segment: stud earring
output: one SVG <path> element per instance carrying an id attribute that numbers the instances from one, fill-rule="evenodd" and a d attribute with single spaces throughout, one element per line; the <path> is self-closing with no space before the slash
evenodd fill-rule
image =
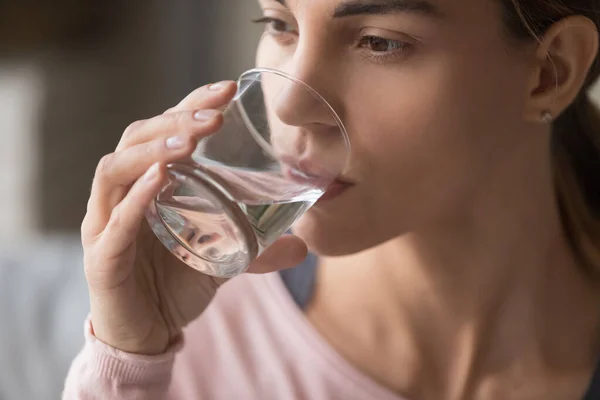
<path id="1" fill-rule="evenodd" d="M 541 117 L 541 121 L 547 124 L 551 124 L 552 123 L 554 118 L 553 117 L 552 113 L 548 110 L 546 110 L 542 112 Z"/>

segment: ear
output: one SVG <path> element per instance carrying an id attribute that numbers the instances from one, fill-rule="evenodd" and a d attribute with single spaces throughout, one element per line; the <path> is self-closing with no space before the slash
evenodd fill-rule
<path id="1" fill-rule="evenodd" d="M 554 118 L 561 114 L 575 99 L 582 89 L 589 71 L 598 53 L 599 35 L 596 25 L 588 18 L 581 16 L 570 16 L 554 24 L 541 39 L 535 54 L 535 65 L 530 80 L 529 97 L 526 103 L 525 116 L 526 120 L 534 122 L 543 122 L 543 115 L 549 113 Z"/>

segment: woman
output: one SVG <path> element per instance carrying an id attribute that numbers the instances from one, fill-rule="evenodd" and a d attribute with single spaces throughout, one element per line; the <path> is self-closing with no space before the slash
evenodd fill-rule
<path id="1" fill-rule="evenodd" d="M 86 346 L 72 366 L 64 394 L 66 399 L 180 398 L 221 399 L 582 399 L 589 389 L 600 352 L 600 180 L 600 128 L 585 91 L 599 74 L 597 1 L 586 0 L 261 0 L 266 28 L 257 53 L 257 65 L 286 70 L 311 84 L 331 102 L 347 125 L 353 149 L 347 188 L 341 195 L 315 206 L 296 226 L 295 235 L 282 238 L 251 266 L 250 273 L 225 283 L 199 274 L 179 263 L 159 244 L 143 222 L 143 211 L 166 179 L 163 165 L 189 155 L 198 139 L 216 131 L 222 120 L 218 109 L 232 97 L 236 86 L 228 81 L 198 89 L 166 114 L 130 125 L 116 150 L 99 164 L 82 232 L 91 303 Z M 272 273 L 298 264 L 306 257 L 307 247 L 320 257 L 288 272 Z M 301 126 L 312 127 L 319 123 L 304 115 Z"/>

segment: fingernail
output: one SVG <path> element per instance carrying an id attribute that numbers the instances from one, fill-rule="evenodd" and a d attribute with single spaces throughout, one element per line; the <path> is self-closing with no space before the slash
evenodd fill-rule
<path id="1" fill-rule="evenodd" d="M 198 121 L 202 121 L 204 122 L 209 120 L 213 118 L 219 114 L 220 112 L 216 110 L 200 110 L 194 113 L 194 119 Z"/>
<path id="2" fill-rule="evenodd" d="M 210 85 L 208 86 L 208 90 L 213 91 L 219 91 L 223 89 L 228 85 L 229 81 L 222 81 Z"/>
<path id="3" fill-rule="evenodd" d="M 167 139 L 165 143 L 166 148 L 172 150 L 177 149 L 181 149 L 185 144 L 185 140 L 180 136 L 175 136 Z"/>
<path id="4" fill-rule="evenodd" d="M 144 180 L 148 182 L 149 182 L 153 181 L 156 177 L 158 173 L 159 168 L 159 164 L 158 162 L 154 164 L 147 170 L 147 171 L 144 176 Z"/>

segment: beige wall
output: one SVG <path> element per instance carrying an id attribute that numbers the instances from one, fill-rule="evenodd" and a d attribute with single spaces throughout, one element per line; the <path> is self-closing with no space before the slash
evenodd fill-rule
<path id="1" fill-rule="evenodd" d="M 38 147 L 36 141 L 38 128 L 36 124 L 42 102 L 43 90 L 41 71 L 34 65 L 24 62 L 13 62 L 0 65 L 0 222 L 0 243 L 18 241 L 24 236 L 30 236 L 36 232 L 38 217 L 36 210 L 36 192 L 35 187 L 39 157 Z"/>
<path id="2" fill-rule="evenodd" d="M 232 79 L 254 64 L 254 50 L 262 28 L 250 23 L 250 19 L 259 15 L 255 1 L 223 0 L 200 1 L 194 0 L 128 2 L 128 12 L 116 30 L 93 41 L 66 48 L 58 47 L 4 61 L 0 55 L 0 184 L 0 241 L 5 242 L 14 238 L 39 232 L 56 232 L 77 233 L 83 215 L 95 166 L 102 155 L 112 151 L 122 132 L 130 122 L 160 113 L 196 87 L 213 80 Z"/>

